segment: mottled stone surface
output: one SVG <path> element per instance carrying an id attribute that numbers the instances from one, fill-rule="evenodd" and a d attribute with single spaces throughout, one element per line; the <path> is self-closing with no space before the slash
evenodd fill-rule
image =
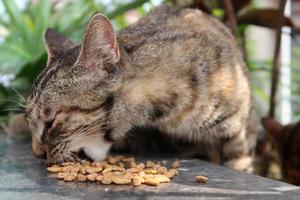
<path id="1" fill-rule="evenodd" d="M 180 175 L 173 179 L 171 183 L 163 184 L 157 187 L 149 186 L 143 186 L 135 188 L 131 186 L 119 186 L 115 185 L 105 186 L 94 183 L 65 183 L 54 178 L 50 178 L 42 161 L 32 156 L 30 140 L 26 139 L 13 139 L 0 135 L 0 199 L 6 200 L 9 199 L 17 200 L 21 199 L 40 200 L 58 200 L 62 199 L 71 200 L 83 199 L 87 200 L 92 199 L 147 199 L 151 200 L 160 199 L 208 199 L 212 200 L 243 199 L 270 199 L 274 200 L 289 199 L 300 199 L 300 187 L 293 186 L 288 184 L 256 176 L 238 172 L 219 166 L 197 160 L 181 160 Z M 197 183 L 195 180 L 195 175 L 206 175 L 209 179 L 208 183 L 204 184 Z M 169 166 L 173 162 L 174 158 L 158 160 Z"/>

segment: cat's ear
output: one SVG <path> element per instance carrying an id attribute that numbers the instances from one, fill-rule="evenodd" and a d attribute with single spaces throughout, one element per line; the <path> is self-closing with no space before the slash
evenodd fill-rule
<path id="1" fill-rule="evenodd" d="M 95 13 L 91 18 L 88 24 L 84 35 L 80 53 L 77 62 L 87 67 L 91 68 L 98 67 L 99 63 L 105 60 L 112 63 L 116 63 L 120 60 L 120 55 L 119 46 L 116 38 L 116 34 L 111 23 L 107 17 L 101 14 Z"/>
<path id="2" fill-rule="evenodd" d="M 76 46 L 76 44 L 72 42 L 72 41 L 68 39 L 63 35 L 62 34 L 57 32 L 50 28 L 47 28 L 44 34 L 44 42 L 48 55 L 48 62 L 50 62 L 50 60 L 54 59 L 60 54 L 63 52 Z"/>
<path id="3" fill-rule="evenodd" d="M 270 117 L 263 117 L 261 121 L 263 126 L 268 133 L 270 135 L 274 138 L 273 139 L 277 140 L 277 141 L 281 139 L 282 138 L 283 126 L 281 123 L 274 119 Z"/>

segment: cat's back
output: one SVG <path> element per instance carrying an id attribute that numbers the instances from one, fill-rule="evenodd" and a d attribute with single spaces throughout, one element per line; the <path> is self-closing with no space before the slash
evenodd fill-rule
<path id="1" fill-rule="evenodd" d="M 136 23 L 122 30 L 118 34 L 118 43 L 122 46 L 138 65 L 145 66 L 149 63 L 151 65 L 158 64 L 166 69 L 167 63 L 171 63 L 175 64 L 180 63 L 183 68 L 182 63 L 188 63 L 196 58 L 202 60 L 204 66 L 211 66 L 211 63 L 219 62 L 225 64 L 231 64 L 233 59 L 239 62 L 241 59 L 233 37 L 229 30 L 223 24 L 213 17 L 206 14 L 199 10 L 178 8 L 173 6 L 164 5 L 156 8 Z"/>
<path id="2" fill-rule="evenodd" d="M 146 16 L 141 19 L 136 23 L 122 30 L 118 34 L 118 42 L 130 53 L 135 51 L 142 47 L 157 43 L 162 47 L 166 44 L 169 46 L 180 42 L 182 46 L 187 39 L 193 39 L 199 42 L 204 42 L 212 46 L 215 44 L 227 46 L 235 45 L 234 39 L 228 29 L 220 22 L 216 19 L 199 10 L 193 9 L 185 9 L 167 5 L 163 5 L 154 9 Z M 189 47 L 190 49 L 199 47 L 196 44 Z"/>

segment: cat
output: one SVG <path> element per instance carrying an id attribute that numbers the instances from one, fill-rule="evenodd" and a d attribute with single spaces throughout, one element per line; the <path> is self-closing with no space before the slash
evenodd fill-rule
<path id="1" fill-rule="evenodd" d="M 275 119 L 268 117 L 262 118 L 262 124 L 265 129 L 275 145 L 277 151 L 280 159 L 280 163 L 283 180 L 296 185 L 300 185 L 300 144 L 300 122 L 296 123 L 292 123 L 287 125 L 283 125 Z"/>
<path id="2" fill-rule="evenodd" d="M 34 83 L 26 105 L 26 117 L 32 132 L 32 145 L 34 154 L 39 157 L 46 155 L 48 163 L 55 163 L 67 160 L 77 160 L 79 154 L 83 153 L 92 160 L 103 160 L 113 144 L 120 143 L 132 127 L 153 127 L 170 137 L 192 142 L 197 144 L 197 151 L 206 153 L 212 163 L 222 164 L 233 169 L 249 172 L 253 171 L 253 155 L 256 142 L 255 119 L 255 111 L 252 104 L 248 72 L 234 38 L 228 29 L 216 19 L 198 10 L 177 8 L 173 6 L 164 5 L 156 8 L 136 23 L 116 33 L 107 17 L 99 13 L 94 14 L 87 25 L 81 45 L 77 45 L 59 33 L 51 29 L 46 30 L 44 38 L 48 57 L 47 66 L 39 75 Z"/>

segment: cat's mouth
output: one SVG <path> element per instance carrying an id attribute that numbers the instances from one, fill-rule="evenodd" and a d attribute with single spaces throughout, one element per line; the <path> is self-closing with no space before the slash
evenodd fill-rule
<path id="1" fill-rule="evenodd" d="M 73 143 L 72 142 L 73 146 L 69 146 L 69 148 L 65 150 L 66 154 L 67 155 L 62 155 L 56 154 L 52 156 L 49 154 L 47 154 L 47 158 L 46 162 L 51 164 L 59 162 L 74 161 L 80 162 L 83 161 L 102 161 L 105 159 L 108 152 L 109 151 L 112 144 L 111 142 L 107 142 L 96 137 L 93 137 L 93 139 L 89 138 L 85 140 L 84 139 L 77 143 Z"/>
<path id="2" fill-rule="evenodd" d="M 61 156 L 58 160 L 56 157 L 53 158 L 45 156 L 46 164 L 49 165 L 56 164 L 60 164 L 64 162 L 73 161 L 78 162 L 91 161 L 89 162 L 95 161 L 92 158 L 85 153 L 84 149 L 80 149 L 78 152 L 74 152 L 73 151 L 72 156 L 68 156 L 64 158 L 61 158 Z"/>
<path id="3" fill-rule="evenodd" d="M 77 152 L 76 156 L 79 161 L 93 161 L 85 152 L 83 149 L 80 149 L 78 153 Z"/>

